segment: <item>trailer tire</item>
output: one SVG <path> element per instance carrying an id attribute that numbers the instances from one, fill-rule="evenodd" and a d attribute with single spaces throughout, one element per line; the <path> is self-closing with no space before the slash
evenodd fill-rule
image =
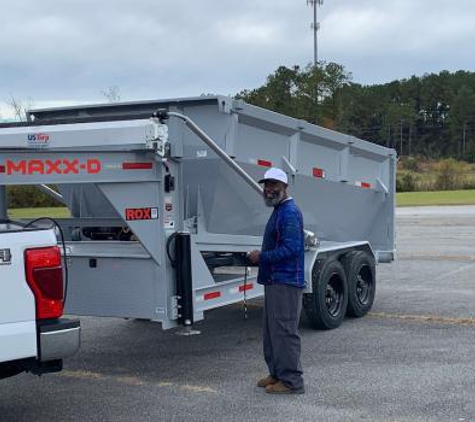
<path id="1" fill-rule="evenodd" d="M 347 316 L 358 318 L 367 314 L 372 307 L 374 301 L 376 288 L 375 265 L 374 259 L 367 252 L 361 251 L 354 251 L 347 254 L 343 257 L 343 263 L 347 277 L 348 289 L 348 299 Z"/>
<path id="2" fill-rule="evenodd" d="M 312 326 L 316 329 L 320 329 L 327 330 L 339 327 L 343 321 L 346 312 L 348 300 L 348 290 L 346 276 L 343 266 L 337 259 L 328 259 L 323 265 L 312 272 L 313 293 L 304 295 L 304 308 L 307 316 Z"/>

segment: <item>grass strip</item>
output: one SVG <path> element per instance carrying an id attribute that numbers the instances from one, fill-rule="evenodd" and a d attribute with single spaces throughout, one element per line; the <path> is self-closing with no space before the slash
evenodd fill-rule
<path id="1" fill-rule="evenodd" d="M 408 206 L 452 205 L 475 205 L 475 190 L 457 190 L 455 191 L 439 191 L 417 192 L 411 192 L 397 193 L 397 206 L 403 207 Z"/>
<path id="2" fill-rule="evenodd" d="M 8 212 L 9 217 L 13 219 L 17 218 L 18 219 L 27 218 L 29 219 L 42 217 L 61 218 L 66 218 L 71 216 L 68 209 L 64 207 L 49 207 L 45 208 L 40 206 L 39 208 L 27 208 L 9 209 Z"/>

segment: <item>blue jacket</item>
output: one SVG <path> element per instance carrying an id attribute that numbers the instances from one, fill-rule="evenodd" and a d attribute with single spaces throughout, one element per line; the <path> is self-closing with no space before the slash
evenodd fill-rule
<path id="1" fill-rule="evenodd" d="M 258 279 L 258 283 L 263 284 L 286 284 L 302 288 L 305 287 L 304 270 L 304 243 L 303 218 L 301 213 L 294 200 L 290 198 L 281 203 L 275 208 L 267 223 L 263 239 L 259 265 Z"/>

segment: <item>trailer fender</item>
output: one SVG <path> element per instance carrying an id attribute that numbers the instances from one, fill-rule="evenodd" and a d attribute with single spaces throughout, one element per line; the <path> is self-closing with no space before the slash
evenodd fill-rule
<path id="1" fill-rule="evenodd" d="M 313 275 L 312 275 L 318 266 L 323 266 L 326 261 L 331 258 L 341 261 L 344 266 L 345 264 L 345 256 L 349 256 L 353 252 L 360 251 L 364 251 L 370 259 L 372 259 L 374 263 L 378 263 L 378 258 L 368 241 L 359 241 L 357 242 L 343 242 L 339 243 L 333 242 L 329 246 L 328 242 L 323 242 L 317 247 L 312 247 L 305 250 L 305 261 L 304 274 L 306 285 L 305 293 L 313 293 Z"/>
<path id="2" fill-rule="evenodd" d="M 305 251 L 305 255 L 304 260 L 305 264 L 304 271 L 304 275 L 306 284 L 306 288 L 303 293 L 313 293 L 312 272 L 319 252 L 317 248 L 312 248 Z"/>

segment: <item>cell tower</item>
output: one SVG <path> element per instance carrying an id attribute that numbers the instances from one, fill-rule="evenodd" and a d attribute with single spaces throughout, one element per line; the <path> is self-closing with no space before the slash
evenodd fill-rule
<path id="1" fill-rule="evenodd" d="M 323 5 L 324 1 L 325 0 L 307 0 L 307 5 L 309 5 L 314 8 L 313 9 L 313 22 L 311 25 L 311 29 L 313 30 L 314 34 L 314 66 L 317 66 L 318 62 L 318 32 L 320 28 L 320 24 L 318 21 L 317 16 L 318 6 L 319 6 Z"/>

